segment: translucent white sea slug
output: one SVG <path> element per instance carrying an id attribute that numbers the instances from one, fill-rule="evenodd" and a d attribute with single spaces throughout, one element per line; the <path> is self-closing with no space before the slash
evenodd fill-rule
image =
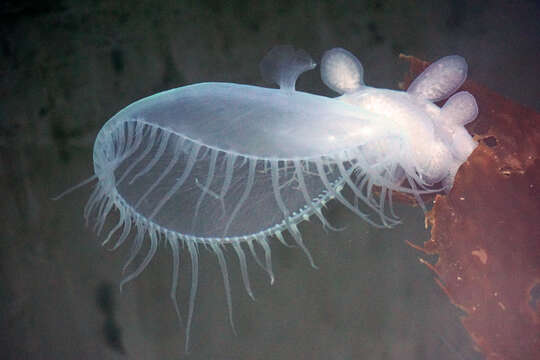
<path id="1" fill-rule="evenodd" d="M 187 250 L 191 259 L 191 288 L 186 327 L 186 350 L 188 346 L 198 279 L 198 251 L 201 246 L 214 252 L 222 272 L 231 325 L 233 321 L 227 265 L 223 251 L 226 246 L 232 247 L 238 257 L 244 284 L 248 294 L 252 297 L 245 255 L 247 249 L 274 281 L 269 242 L 273 237 L 284 243 L 286 231 L 314 264 L 298 229 L 298 223 L 315 215 L 326 228 L 333 229 L 321 211 L 326 202 L 334 198 L 373 226 L 391 227 L 399 222 L 392 209 L 392 191 L 412 193 L 423 207 L 419 194 L 451 189 L 455 173 L 477 145 L 463 126 L 474 119 L 478 112 L 474 96 L 464 91 L 452 95 L 463 83 L 467 74 L 467 64 L 461 56 L 447 56 L 433 63 L 404 91 L 372 88 L 363 83 L 363 67 L 356 57 L 346 50 L 338 48 L 327 51 L 321 60 L 322 82 L 342 96 L 330 98 L 294 90 L 298 75 L 317 66 L 306 52 L 282 45 L 270 51 L 260 64 L 262 75 L 278 84 L 278 89 L 228 83 L 200 83 L 162 92 L 140 100 L 121 110 L 104 125 L 96 138 L 93 155 L 95 175 L 86 182 L 97 179 L 97 184 L 85 208 L 85 219 L 95 216 L 98 234 L 113 209 L 119 213 L 119 221 L 109 232 L 104 244 L 116 237 L 116 249 L 134 232 L 132 246 L 126 267 L 135 259 L 145 241 L 149 241 L 148 252 L 138 266 L 122 281 L 121 286 L 141 273 L 151 260 L 160 243 L 167 243 L 172 252 L 173 266 L 171 297 L 180 316 L 176 295 L 181 250 Z M 354 199 L 347 199 L 341 194 L 345 187 L 351 188 Z M 441 109 L 433 103 L 450 97 Z M 258 252 L 264 253 L 264 259 L 259 259 Z"/>

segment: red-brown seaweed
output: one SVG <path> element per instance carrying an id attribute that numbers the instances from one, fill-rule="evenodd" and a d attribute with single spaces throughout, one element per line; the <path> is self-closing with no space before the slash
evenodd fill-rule
<path id="1" fill-rule="evenodd" d="M 532 295 L 540 286 L 540 163 L 538 156 L 540 148 L 539 114 L 534 110 L 518 104 L 470 80 L 463 85 L 464 89 L 475 95 L 480 111 L 477 120 L 466 127 L 480 144 L 458 171 L 453 188 L 448 195 L 436 195 L 432 209 L 426 216 L 426 225 L 431 225 L 431 237 L 420 250 L 428 254 L 438 254 L 438 261 L 433 265 L 424 260 L 419 259 L 436 273 L 438 283 L 453 303 L 465 312 L 462 322 L 477 347 L 489 360 L 510 359 L 531 360 L 540 358 L 540 302 Z M 410 64 L 409 80 L 420 73 L 429 63 L 407 56 L 403 56 Z"/>

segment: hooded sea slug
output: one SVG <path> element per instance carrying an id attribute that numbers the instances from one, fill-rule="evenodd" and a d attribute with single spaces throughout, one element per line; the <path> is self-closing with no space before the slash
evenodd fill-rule
<path id="1" fill-rule="evenodd" d="M 280 46 L 271 50 L 259 64 L 263 77 L 278 84 L 279 89 L 229 83 L 199 83 L 158 93 L 131 104 L 112 117 L 102 128 L 96 138 L 93 153 L 95 175 L 80 185 L 98 179 L 84 212 L 85 219 L 95 216 L 96 231 L 100 233 L 109 214 L 116 208 L 119 221 L 109 232 L 103 243 L 117 237 L 114 249 L 122 245 L 133 231 L 134 236 L 125 269 L 136 257 L 145 241 L 149 241 L 148 251 L 136 269 L 123 279 L 120 286 L 139 275 L 152 259 L 160 243 L 166 243 L 171 250 L 173 262 L 171 295 L 178 317 L 180 313 L 176 298 L 181 252 L 187 250 L 191 260 L 191 286 L 186 327 L 186 352 L 188 347 L 198 280 L 198 251 L 201 245 L 215 254 L 223 276 L 230 323 L 234 330 L 229 280 L 224 248 L 232 247 L 238 258 L 243 281 L 248 294 L 252 297 L 246 262 L 246 250 L 274 281 L 269 243 L 273 237 L 285 244 L 284 233 L 288 233 L 314 264 L 298 228 L 298 223 L 315 216 L 325 228 L 334 229 L 321 211 L 326 202 L 335 199 L 373 226 L 392 227 L 399 222 L 392 209 L 392 191 L 414 194 L 422 208 L 421 193 L 451 189 L 456 172 L 477 145 L 463 126 L 477 117 L 478 110 L 474 97 L 465 90 L 454 94 L 467 77 L 467 64 L 461 56 L 447 56 L 433 63 L 404 91 L 372 88 L 364 84 L 362 64 L 350 51 L 338 48 L 327 51 L 321 61 L 321 80 L 341 96 L 330 98 L 294 90 L 299 75 L 317 66 L 307 53 L 289 46 Z M 349 200 L 341 192 L 347 186 L 355 197 Z M 441 108 L 433 103 L 449 98 Z"/>

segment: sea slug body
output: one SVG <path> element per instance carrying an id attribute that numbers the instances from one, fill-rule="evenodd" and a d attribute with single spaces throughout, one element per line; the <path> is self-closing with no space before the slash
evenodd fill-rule
<path id="1" fill-rule="evenodd" d="M 391 227 L 399 222 L 392 209 L 392 191 L 410 192 L 419 199 L 422 193 L 451 189 L 455 173 L 477 145 L 463 126 L 476 118 L 478 111 L 473 95 L 463 91 L 454 94 L 467 77 L 467 64 L 461 56 L 447 56 L 433 63 L 404 91 L 378 89 L 364 85 L 362 65 L 356 57 L 346 50 L 338 48 L 327 51 L 321 61 L 322 82 L 341 95 L 333 98 L 295 91 L 295 81 L 302 73 L 315 68 L 315 63 L 306 52 L 287 46 L 273 48 L 260 64 L 262 76 L 277 83 L 280 89 L 225 83 L 200 83 L 162 92 L 135 102 L 114 115 L 101 129 L 96 139 L 93 152 L 96 186 L 84 211 L 86 219 L 96 216 L 96 229 L 100 232 L 109 214 L 116 208 L 120 219 L 104 239 L 105 245 L 117 236 L 115 248 L 123 244 L 133 231 L 134 237 L 126 267 L 136 258 L 145 240 L 149 240 L 148 252 L 138 266 L 123 280 L 121 285 L 139 275 L 151 260 L 161 242 L 169 245 L 174 259 L 171 296 L 179 316 L 176 294 L 181 250 L 188 250 L 191 260 L 191 288 L 186 327 L 186 350 L 188 346 L 198 279 L 198 250 L 201 245 L 214 252 L 222 271 L 231 326 L 233 322 L 227 264 L 223 251 L 224 246 L 231 246 L 238 257 L 245 289 L 252 297 L 245 252 L 249 251 L 273 281 L 271 254 L 268 241 L 275 237 L 284 244 L 286 231 L 314 264 L 298 228 L 298 223 L 314 216 L 327 228 L 334 229 L 321 211 L 326 202 L 335 199 L 374 226 Z M 341 192 L 346 186 L 352 190 L 355 199 L 347 199 Z M 434 103 L 449 98 L 441 109 Z"/>

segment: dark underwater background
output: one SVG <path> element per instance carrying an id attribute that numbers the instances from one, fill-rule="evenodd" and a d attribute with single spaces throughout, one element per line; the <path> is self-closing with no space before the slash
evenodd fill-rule
<path id="1" fill-rule="evenodd" d="M 325 214 L 334 225 L 347 227 L 343 231 L 325 233 L 316 220 L 299 227 L 319 269 L 312 269 L 300 248 L 286 248 L 274 240 L 271 244 L 276 282 L 271 286 L 265 273 L 250 259 L 250 274 L 256 301 L 252 301 L 243 289 L 235 253 L 228 251 L 237 337 L 229 326 L 222 279 L 214 255 L 201 247 L 199 284 L 189 356 L 184 353 L 184 331 L 179 324 L 169 298 L 171 263 L 168 248 L 162 247 L 146 271 L 120 293 L 118 286 L 129 245 L 111 253 L 99 245 L 102 240 L 85 223 L 81 213 L 93 186 L 87 186 L 56 202 L 51 197 L 92 175 L 92 141 L 106 120 L 131 102 L 160 91 L 198 82 L 221 81 L 270 86 L 261 80 L 257 64 L 273 45 L 290 44 L 308 51 L 318 63 L 323 52 L 334 47 L 345 47 L 362 61 L 367 85 L 397 89 L 408 67 L 397 56 L 401 53 L 432 61 L 449 54 L 463 55 L 469 63 L 469 77 L 518 103 L 539 109 L 540 7 L 536 1 L 238 1 L 105 1 L 87 0 L 41 1 L 7 0 L 0 5 L 0 244 L 0 359 L 377 359 L 482 359 L 460 322 L 461 310 L 454 306 L 435 282 L 435 275 L 417 259 L 435 260 L 406 245 L 405 240 L 420 245 L 429 238 L 421 209 L 402 204 L 394 206 L 403 223 L 394 229 L 379 230 L 369 226 L 339 204 L 331 203 Z M 301 76 L 296 89 L 329 96 L 336 95 L 321 83 L 318 68 Z M 178 297 L 185 315 L 189 293 L 190 263 L 183 264 Z"/>

